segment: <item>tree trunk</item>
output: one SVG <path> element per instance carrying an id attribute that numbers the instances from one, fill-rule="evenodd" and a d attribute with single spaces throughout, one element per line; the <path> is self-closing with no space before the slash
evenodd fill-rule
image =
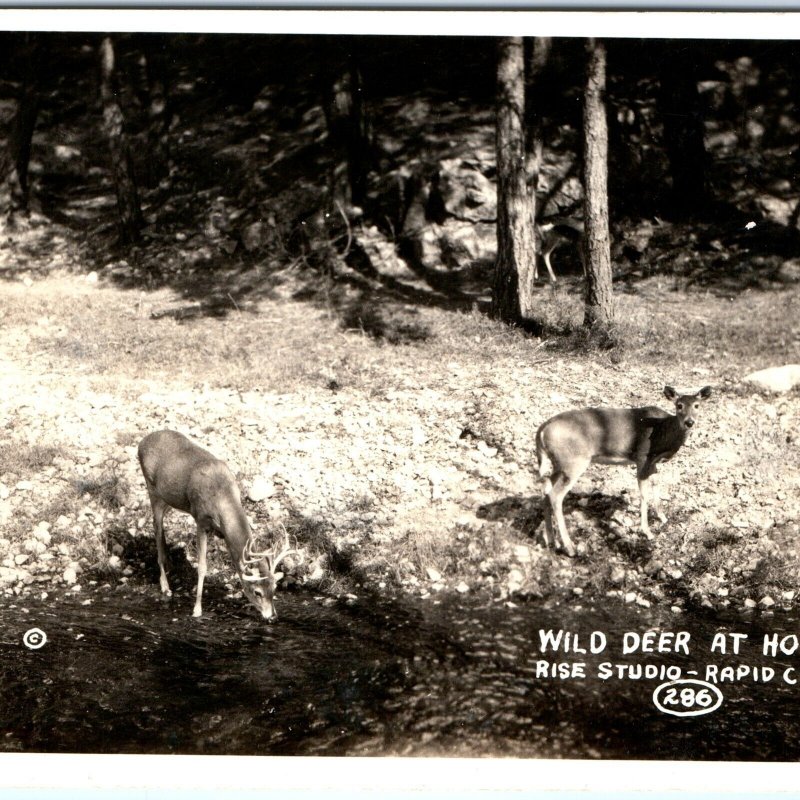
<path id="1" fill-rule="evenodd" d="M 105 36 L 99 47 L 101 74 L 100 90 L 103 107 L 103 126 L 109 145 L 119 218 L 118 225 L 121 244 L 129 244 L 138 240 L 143 223 L 137 188 L 133 175 L 131 155 L 124 129 L 124 117 L 118 101 L 115 80 L 115 57 L 113 43 L 111 37 Z"/>
<path id="2" fill-rule="evenodd" d="M 355 56 L 332 52 L 329 47 L 327 57 L 323 59 L 323 67 L 333 67 L 334 80 L 327 80 L 323 87 L 323 107 L 326 119 L 331 160 L 330 190 L 333 201 L 343 207 L 362 206 L 366 198 L 367 180 L 367 126 L 363 103 L 363 86 L 361 72 Z"/>
<path id="3" fill-rule="evenodd" d="M 697 75 L 692 57 L 687 53 L 678 52 L 661 75 L 660 103 L 664 134 L 664 143 L 669 162 L 672 179 L 671 212 L 683 215 L 695 213 L 704 206 L 706 199 L 706 155 L 704 141 L 704 128 L 697 85 Z"/>
<path id="4" fill-rule="evenodd" d="M 22 66 L 20 83 L 14 116 L 12 120 L 6 150 L 0 158 L 0 210 L 4 215 L 27 211 L 29 198 L 28 173 L 31 151 L 32 137 L 39 108 L 38 65 L 38 37 L 34 34 L 25 34 L 25 40 L 21 52 L 18 57 Z"/>
<path id="5" fill-rule="evenodd" d="M 164 49 L 167 43 L 160 37 L 151 38 L 150 34 L 143 44 L 145 63 L 147 94 L 146 102 L 148 122 L 147 137 L 148 148 L 147 171 L 146 179 L 148 187 L 153 188 L 164 178 L 168 176 L 170 171 L 170 158 L 168 133 L 172 117 L 172 112 L 169 100 L 169 77 L 167 57 Z"/>
<path id="6" fill-rule="evenodd" d="M 492 306 L 492 315 L 508 323 L 522 323 L 532 320 L 534 308 L 535 243 L 534 228 L 535 205 L 528 185 L 525 167 L 524 104 L 524 60 L 523 41 L 519 36 L 500 39 L 498 48 L 496 130 L 497 184 L 497 257 L 495 267 Z"/>
<path id="7" fill-rule="evenodd" d="M 612 279 L 608 209 L 608 133 L 604 95 L 606 78 L 606 52 L 604 42 L 590 38 L 587 43 L 588 65 L 584 104 L 584 190 L 586 253 L 586 285 L 584 325 L 591 329 L 609 329 L 614 322 L 614 302 L 612 290 Z"/>
<path id="8" fill-rule="evenodd" d="M 534 37 L 531 43 L 526 80 L 526 94 L 525 98 L 526 110 L 527 141 L 526 146 L 529 183 L 534 202 L 539 181 L 543 149 L 543 119 L 542 110 L 545 104 L 543 100 L 547 93 L 542 84 L 542 77 L 549 60 L 552 43 L 551 37 Z"/>

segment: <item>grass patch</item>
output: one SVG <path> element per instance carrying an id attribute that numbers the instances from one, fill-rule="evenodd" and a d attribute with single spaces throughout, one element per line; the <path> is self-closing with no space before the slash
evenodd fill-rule
<path id="1" fill-rule="evenodd" d="M 52 465 L 57 458 L 66 456 L 67 452 L 63 446 L 57 445 L 21 442 L 12 440 L 5 440 L 0 447 L 0 476 L 11 474 L 21 478 L 35 474 Z"/>
<path id="2" fill-rule="evenodd" d="M 444 575 L 455 570 L 458 565 L 458 552 L 457 543 L 442 535 L 438 529 L 426 529 L 409 529 L 394 549 L 394 556 L 391 560 L 396 566 L 398 577 L 409 577 L 402 574 L 407 570 L 418 577 L 426 577 L 428 569 L 436 570 L 440 574 Z"/>
<path id="3" fill-rule="evenodd" d="M 109 510 L 115 511 L 126 506 L 129 493 L 129 487 L 126 480 L 119 476 L 116 471 L 112 469 L 95 478 L 85 481 L 80 481 L 75 485 L 79 495 L 88 495 L 102 507 Z"/>

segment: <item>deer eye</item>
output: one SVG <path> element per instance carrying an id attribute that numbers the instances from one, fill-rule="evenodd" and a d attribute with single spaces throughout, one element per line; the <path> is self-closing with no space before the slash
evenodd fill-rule
<path id="1" fill-rule="evenodd" d="M 676 407 L 678 411 L 682 411 L 684 407 L 684 404 L 682 403 L 678 403 L 677 402 Z"/>

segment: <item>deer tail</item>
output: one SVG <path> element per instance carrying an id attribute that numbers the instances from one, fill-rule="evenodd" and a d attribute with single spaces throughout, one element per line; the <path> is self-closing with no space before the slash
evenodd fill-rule
<path id="1" fill-rule="evenodd" d="M 547 451 L 544 441 L 542 427 L 537 431 L 536 438 L 536 452 L 538 464 L 538 472 L 540 477 L 544 483 L 544 490 L 546 494 L 551 487 L 551 484 L 549 476 L 552 472 L 553 468 L 553 463 Z"/>

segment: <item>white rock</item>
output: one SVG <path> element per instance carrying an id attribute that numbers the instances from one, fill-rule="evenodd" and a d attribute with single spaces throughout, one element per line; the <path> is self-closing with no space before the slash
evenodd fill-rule
<path id="1" fill-rule="evenodd" d="M 515 558 L 521 563 L 524 564 L 528 563 L 532 561 L 532 553 L 530 548 L 526 545 L 515 545 L 513 549 Z"/>
<path id="2" fill-rule="evenodd" d="M 48 530 L 42 528 L 38 528 L 34 530 L 33 535 L 35 538 L 37 540 L 45 546 L 50 544 L 51 540 L 51 536 Z"/>
<path id="3" fill-rule="evenodd" d="M 77 581 L 77 573 L 74 567 L 70 566 L 65 569 L 63 573 L 62 577 L 65 583 L 69 585 L 74 585 Z"/>
<path id="4" fill-rule="evenodd" d="M 497 448 L 490 446 L 481 439 L 478 443 L 477 448 L 481 453 L 490 458 L 496 456 L 498 452 Z"/>
<path id="5" fill-rule="evenodd" d="M 13 568 L 6 566 L 0 566 L 0 585 L 8 585 L 16 583 L 20 576 L 20 572 Z"/>
<path id="6" fill-rule="evenodd" d="M 770 608 L 775 605 L 775 600 L 768 595 L 762 598 L 758 603 L 764 608 Z"/>
<path id="7" fill-rule="evenodd" d="M 470 587 L 463 581 L 455 587 L 457 592 L 464 594 L 470 591 Z"/>
<path id="8" fill-rule="evenodd" d="M 442 577 L 441 573 L 433 567 L 426 567 L 426 574 L 428 579 L 435 583 L 441 582 Z"/>
<path id="9" fill-rule="evenodd" d="M 14 557 L 14 561 L 15 565 L 19 566 L 25 563 L 29 560 L 30 556 L 26 554 L 19 554 Z"/>
<path id="10" fill-rule="evenodd" d="M 766 390 L 778 393 L 788 392 L 795 386 L 800 385 L 800 364 L 790 364 L 782 366 L 766 368 L 749 374 L 744 379 Z"/>
<path id="11" fill-rule="evenodd" d="M 756 601 L 751 598 L 747 598 L 746 600 L 745 598 L 744 604 L 745 608 L 752 609 L 756 607 L 757 605 Z"/>
<path id="12" fill-rule="evenodd" d="M 508 572 L 507 587 L 509 592 L 516 592 L 522 587 L 524 580 L 524 574 L 518 569 L 513 568 Z"/>
<path id="13" fill-rule="evenodd" d="M 107 564 L 110 568 L 115 570 L 120 568 L 121 564 L 121 560 L 118 555 L 113 555 L 109 557 Z"/>
<path id="14" fill-rule="evenodd" d="M 276 486 L 272 481 L 262 476 L 255 478 L 248 491 L 248 498 L 254 502 L 259 502 L 273 496 L 276 491 Z"/>
<path id="15" fill-rule="evenodd" d="M 635 602 L 637 598 L 637 594 L 634 592 L 627 592 L 624 597 L 625 603 L 630 604 Z"/>

